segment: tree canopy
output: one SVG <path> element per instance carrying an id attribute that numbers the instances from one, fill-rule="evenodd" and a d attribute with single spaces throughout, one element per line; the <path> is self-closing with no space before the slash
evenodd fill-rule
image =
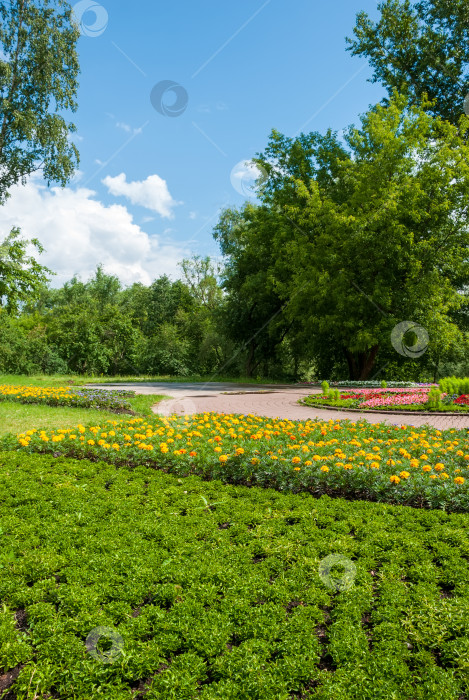
<path id="1" fill-rule="evenodd" d="M 0 2 L 0 46 L 2 53 L 0 60 L 0 203 L 4 202 L 10 188 L 17 183 L 25 183 L 27 176 L 36 171 L 41 171 L 47 183 L 56 181 L 63 185 L 69 181 L 79 160 L 77 149 L 69 138 L 75 127 L 62 113 L 76 110 L 77 79 L 79 68 L 76 47 L 79 31 L 72 18 L 72 9 L 66 0 L 10 0 Z"/>
<path id="2" fill-rule="evenodd" d="M 408 96 L 412 104 L 420 104 L 425 93 L 434 104 L 427 106 L 431 113 L 457 124 L 464 109 L 464 102 L 469 90 L 469 5 L 467 0 L 421 0 L 413 4 L 408 0 L 385 0 L 377 5 L 381 14 L 377 22 L 373 22 L 365 12 L 358 13 L 353 39 L 347 37 L 348 49 L 354 55 L 366 57 L 374 71 L 371 82 L 381 82 L 391 96 L 394 89 Z"/>
<path id="3" fill-rule="evenodd" d="M 292 140 L 274 132 L 265 151 L 256 159 L 269 175 L 260 198 L 278 221 L 269 227 L 268 253 L 251 276 L 261 275 L 270 280 L 280 302 L 287 303 L 284 316 L 296 325 L 318 355 L 326 342 L 331 354 L 346 357 L 351 377 L 364 379 L 372 372 L 379 351 L 391 347 L 391 332 L 397 324 L 409 318 L 427 329 L 435 346 L 450 347 L 461 335 L 449 313 L 467 302 L 460 285 L 469 280 L 468 256 L 469 149 L 466 138 L 469 128 L 469 118 L 462 116 L 458 128 L 414 105 L 395 92 L 387 106 L 377 105 L 361 118 L 361 127 L 351 127 L 344 133 L 345 147 L 334 133 L 302 135 Z M 246 227 L 250 234 L 250 248 L 266 250 L 265 234 L 259 225 L 247 226 L 252 216 L 245 214 L 231 231 L 231 266 L 239 255 L 238 248 L 246 247 Z M 235 261 L 234 268 L 239 274 L 241 267 Z"/>
<path id="4" fill-rule="evenodd" d="M 27 255 L 27 248 L 30 244 L 40 253 L 44 250 L 37 238 L 30 241 L 20 238 L 20 230 L 15 227 L 0 245 L 0 307 L 4 307 L 9 313 L 17 312 L 21 304 L 32 300 L 37 297 L 48 280 L 48 275 L 52 274 L 50 270 L 36 261 L 34 257 Z"/>

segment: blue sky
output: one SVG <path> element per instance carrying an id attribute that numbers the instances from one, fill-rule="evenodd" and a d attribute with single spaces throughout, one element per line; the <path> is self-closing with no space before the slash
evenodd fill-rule
<path id="1" fill-rule="evenodd" d="M 210 232 L 223 206 L 240 206 L 245 198 L 232 184 L 232 168 L 265 148 L 272 127 L 290 136 L 302 131 L 342 130 L 383 97 L 383 87 L 366 81 L 372 73 L 366 62 L 346 51 L 345 35 L 351 36 L 357 11 L 364 10 L 376 19 L 378 3 L 367 0 L 339 0 L 325 4 L 308 0 L 244 0 L 234 3 L 180 1 L 166 2 L 106 0 L 101 4 L 86 0 L 74 6 L 83 30 L 78 45 L 81 67 L 78 111 L 73 117 L 78 129 L 75 139 L 81 155 L 80 171 L 66 191 L 48 190 L 35 178 L 24 188 L 16 188 L 0 215 L 0 226 L 20 225 L 25 236 L 38 236 L 48 250 L 42 260 L 58 273 L 53 284 L 61 284 L 75 272 L 86 279 L 99 261 L 126 284 L 139 280 L 147 283 L 164 272 L 174 278 L 178 274 L 177 261 L 193 254 L 218 256 L 219 252 Z M 156 111 L 149 97 L 153 88 L 166 80 L 179 85 L 180 116 L 168 116 Z M 161 112 L 170 110 L 176 94 L 168 89 L 160 100 Z"/>

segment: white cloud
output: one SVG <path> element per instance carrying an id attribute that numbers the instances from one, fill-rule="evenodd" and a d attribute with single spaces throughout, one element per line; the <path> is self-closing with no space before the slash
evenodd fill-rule
<path id="1" fill-rule="evenodd" d="M 149 175 L 146 180 L 141 181 L 127 182 L 125 172 L 114 177 L 108 176 L 101 181 L 107 188 L 110 194 L 117 196 L 123 196 L 130 200 L 133 204 L 139 205 L 156 212 L 165 218 L 172 218 L 173 214 L 172 209 L 180 203 L 175 201 L 169 192 L 166 181 L 157 175 Z"/>
<path id="2" fill-rule="evenodd" d="M 142 127 L 134 128 L 127 124 L 123 122 L 118 122 L 114 125 L 118 128 L 123 130 L 127 133 L 131 133 L 135 135 L 142 133 Z"/>
<path id="3" fill-rule="evenodd" d="M 132 128 L 128 124 L 121 122 L 117 122 L 115 126 L 129 133 L 132 132 Z"/>
<path id="4" fill-rule="evenodd" d="M 26 186 L 12 187 L 11 196 L 0 210 L 0 241 L 15 225 L 21 229 L 22 236 L 29 239 L 36 237 L 42 242 L 46 252 L 40 256 L 40 262 L 59 274 L 52 278 L 52 286 L 59 286 L 76 274 L 87 280 L 93 274 L 96 267 L 101 262 L 107 273 L 117 275 L 125 285 L 138 281 L 147 284 L 164 273 L 173 278 L 180 277 L 180 271 L 176 263 L 188 254 L 188 250 L 170 241 L 163 241 L 160 236 L 150 236 L 133 221 L 132 215 L 125 206 L 115 204 L 108 207 L 95 198 L 95 191 L 83 188 L 47 188 L 38 178 L 32 178 Z"/>

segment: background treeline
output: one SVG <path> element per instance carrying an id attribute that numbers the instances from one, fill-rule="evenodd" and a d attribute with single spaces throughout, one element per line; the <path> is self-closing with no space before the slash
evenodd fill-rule
<path id="1" fill-rule="evenodd" d="M 286 319 L 279 299 L 273 295 L 258 268 L 237 281 L 233 270 L 231 276 L 208 258 L 197 257 L 183 262 L 184 279 L 173 281 L 163 275 L 147 287 L 139 282 L 124 289 L 118 279 L 98 267 L 93 278 L 86 282 L 74 278 L 58 289 L 43 286 L 36 301 L 23 304 L 14 313 L 0 307 L 0 373 L 24 374 L 45 373 L 101 375 L 158 375 L 258 377 L 289 380 L 322 378 L 341 379 L 350 376 L 346 359 L 334 345 L 332 336 L 318 351 L 312 338 L 305 337 L 300 318 L 296 324 Z M 434 378 L 436 363 L 431 348 L 417 360 L 401 357 L 391 348 L 383 348 L 377 358 L 380 378 L 415 379 Z M 439 363 L 439 374 L 467 375 L 469 368 L 461 347 Z"/>

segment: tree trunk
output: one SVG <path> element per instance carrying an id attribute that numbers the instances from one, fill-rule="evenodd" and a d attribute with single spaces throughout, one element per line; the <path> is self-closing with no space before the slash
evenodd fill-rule
<path id="1" fill-rule="evenodd" d="M 345 350 L 345 355 L 348 363 L 349 371 L 349 378 L 352 380 L 364 381 L 368 378 L 373 368 L 379 346 L 376 345 L 364 352 L 354 354 L 347 350 Z"/>
<path id="2" fill-rule="evenodd" d="M 251 378 L 255 367 L 254 363 L 254 359 L 256 344 L 252 339 L 249 345 L 249 349 L 248 356 L 246 362 L 246 376 Z"/>

